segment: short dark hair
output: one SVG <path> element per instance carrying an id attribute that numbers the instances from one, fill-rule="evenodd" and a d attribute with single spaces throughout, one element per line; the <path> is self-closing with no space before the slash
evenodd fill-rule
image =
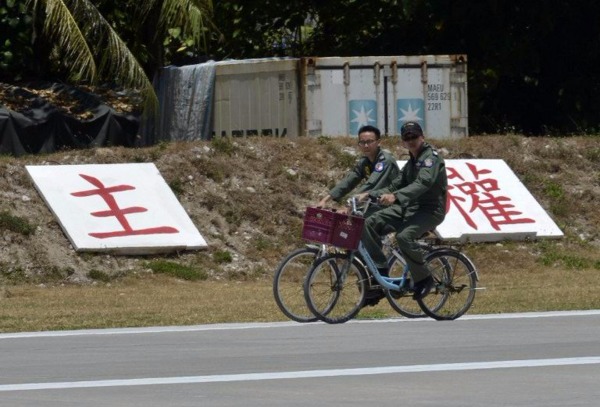
<path id="1" fill-rule="evenodd" d="M 369 125 L 365 125 L 359 128 L 358 135 L 359 135 L 364 132 L 373 132 L 376 136 L 377 139 L 380 139 L 381 135 L 381 134 L 380 130 L 376 127 Z"/>

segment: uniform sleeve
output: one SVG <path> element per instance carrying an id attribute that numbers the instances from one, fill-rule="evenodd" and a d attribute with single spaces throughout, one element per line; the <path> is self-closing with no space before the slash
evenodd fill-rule
<path id="1" fill-rule="evenodd" d="M 352 170 L 339 182 L 329 192 L 333 200 L 337 202 L 345 196 L 351 191 L 360 183 L 363 177 L 364 160 L 367 158 L 361 158 L 357 162 Z"/>
<path id="2" fill-rule="evenodd" d="M 439 174 L 443 167 L 443 161 L 434 155 L 431 155 L 424 159 L 423 162 L 431 161 L 431 166 L 423 165 L 419 170 L 418 175 L 414 182 L 410 183 L 396 191 L 393 192 L 396 197 L 398 203 L 405 207 L 416 200 L 433 186 Z"/>

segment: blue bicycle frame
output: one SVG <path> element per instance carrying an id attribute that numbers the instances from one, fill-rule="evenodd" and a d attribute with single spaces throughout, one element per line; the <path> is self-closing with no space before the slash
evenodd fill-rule
<path id="1" fill-rule="evenodd" d="M 404 265 L 403 273 L 401 277 L 387 277 L 380 274 L 377 267 L 362 242 L 359 242 L 358 251 L 365 262 L 368 270 L 375 278 L 378 283 L 385 289 L 393 291 L 399 291 L 407 289 L 408 276 L 409 272 L 408 265 Z"/>

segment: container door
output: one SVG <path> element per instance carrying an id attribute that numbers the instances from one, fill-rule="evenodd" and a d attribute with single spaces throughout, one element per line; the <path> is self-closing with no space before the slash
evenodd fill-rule
<path id="1" fill-rule="evenodd" d="M 213 134 L 217 136 L 231 136 L 235 137 L 254 136 L 294 137 L 298 135 L 298 105 L 297 60 L 287 59 L 283 60 L 257 59 L 259 60 L 229 61 L 217 63 L 214 98 Z"/>
<path id="2" fill-rule="evenodd" d="M 467 109 L 466 56 L 422 56 L 327 58 L 310 58 L 301 60 L 301 79 L 303 86 L 302 134 L 331 136 L 356 135 L 362 125 L 374 125 L 387 135 L 399 135 L 402 124 L 407 121 L 415 121 L 421 124 L 428 138 L 447 138 L 467 136 Z"/>
<path id="3" fill-rule="evenodd" d="M 331 136 L 357 135 L 360 127 L 367 125 L 380 126 L 384 119 L 383 66 L 376 61 L 368 61 L 364 58 L 339 58 L 326 58 L 310 59 L 306 68 L 306 104 L 307 108 L 306 115 L 308 134 L 315 134 Z"/>

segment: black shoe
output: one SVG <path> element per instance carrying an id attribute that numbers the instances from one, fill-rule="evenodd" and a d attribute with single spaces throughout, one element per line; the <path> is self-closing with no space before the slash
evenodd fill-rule
<path id="1" fill-rule="evenodd" d="M 368 290 L 365 295 L 364 307 L 365 306 L 374 306 L 378 304 L 381 299 L 385 298 L 385 294 L 383 290 L 379 289 L 375 290 Z"/>
<path id="2" fill-rule="evenodd" d="M 415 283 L 414 288 L 413 300 L 419 300 L 423 298 L 428 295 L 431 290 L 434 286 L 434 280 L 431 275 L 426 278 L 420 281 Z"/>

